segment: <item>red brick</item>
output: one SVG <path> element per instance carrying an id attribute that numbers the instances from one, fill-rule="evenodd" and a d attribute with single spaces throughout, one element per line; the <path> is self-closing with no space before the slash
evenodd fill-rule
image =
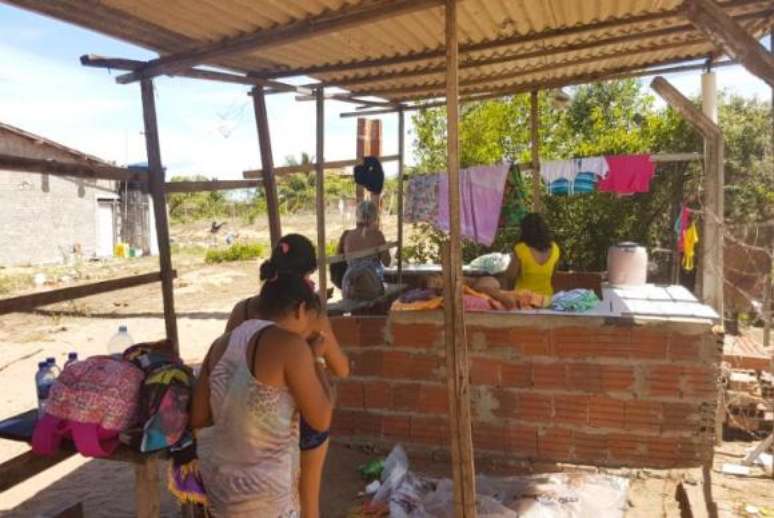
<path id="1" fill-rule="evenodd" d="M 587 364 L 572 364 L 567 366 L 568 389 L 575 391 L 598 393 L 602 392 L 603 385 L 602 380 L 602 367 L 597 364 L 585 363 Z"/>
<path id="2" fill-rule="evenodd" d="M 697 362 L 701 359 L 702 347 L 704 335 L 691 335 L 673 334 L 670 339 L 669 348 L 669 359 L 675 361 Z"/>
<path id="3" fill-rule="evenodd" d="M 613 428 L 624 429 L 625 419 L 624 402 L 606 397 L 602 396 L 591 397 L 589 404 L 589 422 L 592 427 L 603 428 Z"/>
<path id="4" fill-rule="evenodd" d="M 384 415 L 382 418 L 382 435 L 387 439 L 398 441 L 409 441 L 411 437 L 410 431 L 411 429 L 409 416 L 404 416 Z"/>
<path id="5" fill-rule="evenodd" d="M 669 338 L 669 333 L 653 329 L 633 328 L 631 338 L 631 357 L 639 359 L 666 359 L 666 355 Z"/>
<path id="6" fill-rule="evenodd" d="M 553 399 L 554 413 L 554 420 L 558 422 L 567 423 L 575 425 L 584 425 L 588 423 L 588 407 L 589 400 L 588 396 L 568 395 L 555 395 Z"/>
<path id="7" fill-rule="evenodd" d="M 530 365 L 523 363 L 516 363 L 504 362 L 500 367 L 500 382 L 503 387 L 530 387 L 532 383 L 531 378 L 531 372 Z"/>
<path id="8" fill-rule="evenodd" d="M 573 456 L 576 462 L 585 463 L 592 463 L 597 464 L 606 459 L 608 451 L 607 438 L 607 434 L 593 434 L 575 431 L 573 433 Z"/>
<path id="9" fill-rule="evenodd" d="M 592 328 L 578 327 L 569 327 L 551 330 L 552 349 L 558 357 L 583 358 L 593 358 L 606 357 L 625 358 L 629 357 L 630 333 L 627 327 L 596 327 Z"/>
<path id="10" fill-rule="evenodd" d="M 685 395 L 691 397 L 699 397 L 709 399 L 714 399 L 718 389 L 717 384 L 716 371 L 710 367 L 694 366 L 685 366 L 683 373 L 683 385 Z"/>
<path id="11" fill-rule="evenodd" d="M 688 403 L 664 403 L 662 408 L 663 416 L 661 427 L 661 432 L 677 432 L 681 431 L 688 432 L 701 432 L 701 418 L 699 405 Z"/>
<path id="12" fill-rule="evenodd" d="M 681 384 L 682 377 L 684 372 L 683 367 L 670 365 L 659 365 L 648 367 L 645 371 L 645 380 L 647 384 L 647 393 L 653 396 L 660 396 L 679 397 L 682 395 Z"/>
<path id="13" fill-rule="evenodd" d="M 565 364 L 556 362 L 558 363 L 536 363 L 532 364 L 532 380 L 534 388 L 547 389 L 565 389 L 567 385 L 566 383 Z"/>
<path id="14" fill-rule="evenodd" d="M 411 441 L 423 444 L 428 444 L 436 446 L 444 446 L 448 444 L 450 438 L 449 433 L 449 425 L 447 420 L 433 417 L 422 417 L 412 416 L 410 427 Z"/>
<path id="15" fill-rule="evenodd" d="M 625 404 L 625 430 L 659 432 L 661 427 L 662 405 L 661 403 L 649 401 L 636 401 L 627 401 Z"/>
<path id="16" fill-rule="evenodd" d="M 359 324 L 359 320 L 355 317 L 334 317 L 330 319 L 331 327 L 340 345 L 344 347 L 360 347 Z"/>
<path id="17" fill-rule="evenodd" d="M 527 328 L 512 328 L 511 333 L 515 343 L 518 345 L 519 351 L 523 356 L 550 356 L 550 333 L 546 331 Z"/>
<path id="18" fill-rule="evenodd" d="M 497 400 L 497 407 L 492 412 L 496 417 L 505 418 L 519 418 L 519 407 L 518 402 L 519 398 L 519 394 L 509 390 L 501 390 L 493 389 L 494 398 Z"/>
<path id="19" fill-rule="evenodd" d="M 610 434 L 608 437 L 608 445 L 613 462 L 624 464 L 647 465 L 648 460 L 647 449 L 647 438 L 630 434 Z"/>
<path id="20" fill-rule="evenodd" d="M 538 433 L 538 450 L 541 460 L 565 461 L 570 460 L 570 452 L 572 444 L 572 433 L 568 430 L 553 428 L 549 428 Z"/>
<path id="21" fill-rule="evenodd" d="M 528 457 L 532 458 L 537 456 L 538 451 L 537 434 L 537 429 L 534 427 L 518 425 L 509 425 L 504 429 L 505 449 L 505 453 L 510 456 L 521 457 Z"/>
<path id="22" fill-rule="evenodd" d="M 335 409 L 331 425 L 331 431 L 334 435 L 347 436 L 351 435 L 354 431 L 355 427 L 355 411 L 351 410 L 338 409 Z"/>
<path id="23" fill-rule="evenodd" d="M 391 409 L 391 394 L 390 385 L 385 382 L 373 380 L 363 382 L 364 392 L 364 405 L 366 409 Z"/>
<path id="24" fill-rule="evenodd" d="M 364 435 L 374 437 L 378 436 L 381 432 L 382 426 L 382 421 L 381 423 L 382 416 L 379 414 L 367 412 L 354 412 L 354 433 L 357 435 Z"/>
<path id="25" fill-rule="evenodd" d="M 359 342 L 361 347 L 378 346 L 382 346 L 386 344 L 386 339 L 385 335 L 387 320 L 385 317 L 358 317 L 359 323 Z"/>
<path id="26" fill-rule="evenodd" d="M 363 383 L 357 381 L 347 380 L 341 380 L 336 385 L 336 405 L 343 408 L 364 409 L 364 390 Z"/>
<path id="27" fill-rule="evenodd" d="M 449 400 L 448 389 L 446 385 L 425 384 L 420 387 L 418 404 L 416 404 L 417 410 L 421 412 L 435 415 L 448 414 L 448 406 Z"/>
<path id="28" fill-rule="evenodd" d="M 446 377 L 441 375 L 441 366 L 445 364 L 445 359 L 432 354 L 428 355 L 417 354 L 408 356 L 407 362 L 410 365 L 408 370 L 410 379 L 426 381 L 446 381 Z"/>
<path id="29" fill-rule="evenodd" d="M 647 442 L 648 458 L 651 465 L 662 467 L 670 467 L 679 465 L 678 450 L 678 441 L 676 438 L 664 437 L 648 437 Z"/>
<path id="30" fill-rule="evenodd" d="M 619 392 L 630 391 L 633 389 L 635 380 L 633 367 L 629 367 L 610 365 L 605 365 L 601 367 L 602 371 L 602 389 L 606 392 Z"/>
<path id="31" fill-rule="evenodd" d="M 531 422 L 546 422 L 550 420 L 552 413 L 552 402 L 551 397 L 538 394 L 523 393 L 518 396 L 518 419 Z"/>
<path id="32" fill-rule="evenodd" d="M 381 375 L 387 379 L 396 380 L 416 380 L 411 374 L 411 357 L 408 353 L 401 351 L 382 351 L 382 368 Z"/>
<path id="33" fill-rule="evenodd" d="M 392 322 L 391 327 L 392 344 L 394 347 L 409 348 L 432 348 L 441 344 L 441 326 L 430 324 L 408 323 Z"/>
<path id="34" fill-rule="evenodd" d="M 392 398 L 392 407 L 394 410 L 407 411 L 417 411 L 419 405 L 421 385 L 418 383 L 398 383 L 391 386 Z"/>
<path id="35" fill-rule="evenodd" d="M 492 425 L 479 423 L 472 427 L 473 442 L 475 449 L 483 449 L 493 451 L 505 451 L 507 444 L 507 438 L 505 430 L 505 425 Z"/>
<path id="36" fill-rule="evenodd" d="M 500 368 L 502 361 L 500 360 L 481 357 L 472 357 L 470 360 L 470 383 L 476 385 L 500 386 Z"/>
<path id="37" fill-rule="evenodd" d="M 513 337 L 510 327 L 493 327 L 469 326 L 465 329 L 472 342 L 475 335 L 480 335 L 480 338 L 487 348 L 497 348 L 502 347 L 515 348 Z"/>
<path id="38" fill-rule="evenodd" d="M 357 376 L 382 376 L 382 351 L 367 350 L 365 351 L 350 352 L 350 356 L 352 368 L 352 375 Z"/>

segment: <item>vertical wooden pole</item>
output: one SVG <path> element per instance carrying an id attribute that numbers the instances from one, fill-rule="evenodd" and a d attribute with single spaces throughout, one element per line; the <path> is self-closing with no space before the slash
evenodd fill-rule
<path id="1" fill-rule="evenodd" d="M 316 176 L 316 201 L 317 223 L 318 261 L 318 269 L 319 287 L 322 307 L 325 312 L 327 305 L 327 266 L 325 224 L 325 203 L 324 166 L 324 89 L 321 87 L 316 90 L 316 162 L 315 166 Z"/>
<path id="2" fill-rule="evenodd" d="M 459 131 L 459 91 L 458 76 L 459 56 L 457 26 L 457 0 L 445 0 L 445 25 L 447 76 L 447 136 L 450 230 L 450 240 L 443 253 L 443 270 L 445 275 L 444 314 L 447 372 L 449 396 L 451 447 L 452 451 L 455 515 L 459 517 L 476 517 L 475 486 L 475 474 L 470 413 L 469 372 L 463 308 L 462 303 L 463 287 L 460 210 Z"/>
<path id="3" fill-rule="evenodd" d="M 772 257 L 769 274 L 764 285 L 765 295 L 764 293 L 763 314 L 764 321 L 763 338 L 763 345 L 768 348 L 771 344 L 772 310 L 772 301 L 771 293 L 774 288 L 774 257 Z M 771 122 L 772 126 L 771 131 L 771 153 L 774 157 L 774 85 L 771 88 Z M 774 26 L 770 32 L 769 44 L 770 43 L 769 53 L 774 55 Z M 770 252 L 774 253 L 774 248 L 769 247 Z M 774 362 L 774 358 L 771 360 Z M 774 472 L 771 474 L 774 476 Z"/>
<path id="4" fill-rule="evenodd" d="M 531 138 L 532 185 L 532 210 L 535 212 L 542 212 L 541 189 L 540 164 L 539 133 L 539 115 L 538 92 L 533 90 L 530 95 L 530 116 Z"/>
<path id="5" fill-rule="evenodd" d="M 159 482 L 158 463 L 156 457 L 149 457 L 142 462 L 134 465 L 135 469 L 135 496 L 136 514 L 137 518 L 158 518 L 160 515 L 160 495 Z"/>
<path id="6" fill-rule="evenodd" d="M 266 198 L 269 223 L 270 237 L 272 247 L 276 246 L 282 236 L 278 197 L 274 170 L 273 155 L 270 134 L 267 109 L 264 90 L 262 86 L 256 86 L 252 91 L 254 110 L 261 157 L 262 171 L 262 182 Z"/>
<path id="7" fill-rule="evenodd" d="M 174 305 L 173 284 L 174 273 L 172 267 L 166 201 L 164 188 L 165 182 L 165 173 L 162 165 L 153 84 L 152 79 L 142 79 L 141 84 L 141 91 L 143 110 L 144 130 L 148 163 L 149 183 L 153 204 L 158 245 L 166 336 L 173 342 L 175 352 L 179 357 L 179 345 Z"/>
<path id="8" fill-rule="evenodd" d="M 368 120 L 364 118 L 358 118 L 357 123 L 356 159 L 361 162 L 366 154 L 366 149 L 367 141 L 370 135 L 368 131 Z M 363 187 L 359 185 L 356 185 L 356 203 L 358 204 L 365 200 L 365 191 Z"/>
<path id="9" fill-rule="evenodd" d="M 405 131 L 405 114 L 402 109 L 398 111 L 398 153 L 399 157 L 398 166 L 397 196 L 398 214 L 398 233 L 397 237 L 398 241 L 397 261 L 398 277 L 398 284 L 402 284 L 403 258 L 404 222 L 403 218 L 404 204 L 404 175 Z"/>

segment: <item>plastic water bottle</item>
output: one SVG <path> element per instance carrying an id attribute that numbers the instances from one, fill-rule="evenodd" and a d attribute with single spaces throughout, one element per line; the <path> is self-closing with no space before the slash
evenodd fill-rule
<path id="1" fill-rule="evenodd" d="M 69 353 L 68 354 L 68 358 L 65 364 L 64 365 L 63 369 L 66 369 L 69 365 L 78 361 L 78 356 L 77 352 L 71 352 Z"/>
<path id="2" fill-rule="evenodd" d="M 45 360 L 47 365 L 51 370 L 54 376 L 57 377 L 61 373 L 61 369 L 57 365 L 55 357 L 49 357 Z"/>
<path id="3" fill-rule="evenodd" d="M 35 376 L 35 380 L 38 400 L 38 412 L 39 416 L 42 416 L 44 412 L 51 387 L 56 379 L 52 369 L 47 362 L 39 362 L 38 367 L 38 371 Z"/>
<path id="4" fill-rule="evenodd" d="M 108 353 L 112 355 L 121 355 L 128 348 L 135 344 L 134 343 L 131 337 L 128 333 L 127 326 L 123 325 L 118 327 L 118 332 L 112 337 L 108 344 Z"/>

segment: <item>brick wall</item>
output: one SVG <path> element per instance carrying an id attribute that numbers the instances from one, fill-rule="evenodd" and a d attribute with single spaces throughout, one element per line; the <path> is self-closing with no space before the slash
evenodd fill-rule
<path id="1" fill-rule="evenodd" d="M 0 172 L 0 265 L 33 264 L 61 262 L 63 258 L 62 250 L 71 251 L 75 245 L 79 245 L 85 258 L 93 255 L 96 247 L 96 221 L 97 197 L 114 194 L 113 182 L 102 181 L 97 182 L 74 178 L 5 171 Z M 37 144 L 23 137 L 3 131 L 0 135 L 0 153 L 37 158 L 47 158 L 73 162 L 73 157 L 65 152 L 42 143 Z"/>
<path id="2" fill-rule="evenodd" d="M 619 466 L 679 467 L 700 465 L 711 458 L 721 346 L 707 323 L 652 322 L 646 326 L 623 320 L 610 322 L 595 318 L 483 314 L 467 316 L 474 443 L 477 457 Z M 441 316 L 426 314 L 395 314 L 391 317 L 341 317 L 333 322 L 335 332 L 353 361 L 353 376 L 340 382 L 333 432 L 338 439 L 389 445 L 399 442 L 423 451 L 445 450 L 449 441 L 447 387 Z"/>

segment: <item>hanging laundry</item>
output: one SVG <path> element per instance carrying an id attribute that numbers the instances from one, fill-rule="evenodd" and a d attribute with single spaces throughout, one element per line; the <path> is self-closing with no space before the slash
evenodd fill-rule
<path id="1" fill-rule="evenodd" d="M 690 216 L 690 210 L 684 204 L 676 221 L 674 229 L 677 237 L 677 248 L 679 252 L 684 252 L 685 246 L 685 234 L 689 224 Z"/>
<path id="2" fill-rule="evenodd" d="M 682 264 L 683 268 L 687 271 L 692 271 L 695 266 L 695 249 L 696 245 L 699 241 L 699 235 L 695 220 L 691 224 L 685 232 L 684 241 L 684 254 Z"/>
<path id="3" fill-rule="evenodd" d="M 501 212 L 500 227 L 518 227 L 523 218 L 531 211 L 526 201 L 527 188 L 517 164 L 514 164 L 509 172 L 505 187 L 503 198 L 503 206 Z"/>
<path id="4" fill-rule="evenodd" d="M 478 166 L 465 169 L 460 172 L 461 205 L 460 209 L 462 237 L 490 247 L 496 236 L 502 205 L 505 182 L 509 168 L 509 164 L 500 164 L 493 166 Z M 440 175 L 438 186 L 438 214 L 437 225 L 440 230 L 449 232 L 449 194 L 448 175 Z"/>
<path id="5" fill-rule="evenodd" d="M 593 192 L 600 178 L 606 178 L 609 169 L 608 164 L 604 157 L 586 157 L 569 160 L 559 161 L 551 161 L 541 164 L 541 176 L 547 185 L 552 195 L 562 195 L 579 194 Z"/>
<path id="6" fill-rule="evenodd" d="M 437 220 L 438 210 L 438 189 L 439 175 L 427 175 L 415 176 L 410 179 L 405 192 L 406 194 L 404 212 L 404 218 L 406 222 L 413 223 L 419 223 L 421 222 L 434 224 Z"/>
<path id="7" fill-rule="evenodd" d="M 619 155 L 606 157 L 609 167 L 609 173 L 598 184 L 599 191 L 616 193 L 620 195 L 630 195 L 634 193 L 644 193 L 650 191 L 650 184 L 654 174 L 655 167 L 648 154 L 639 155 Z"/>

